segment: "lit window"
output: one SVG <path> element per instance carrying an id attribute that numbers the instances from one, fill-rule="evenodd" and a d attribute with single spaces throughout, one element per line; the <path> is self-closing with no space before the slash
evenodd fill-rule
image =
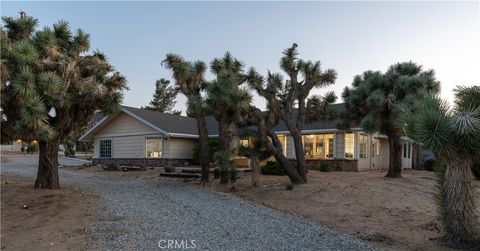
<path id="1" fill-rule="evenodd" d="M 354 134 L 352 133 L 345 133 L 345 158 L 354 158 L 354 149 L 355 141 Z"/>
<path id="2" fill-rule="evenodd" d="M 359 158 L 367 158 L 367 136 L 361 134 L 359 137 Z"/>
<path id="3" fill-rule="evenodd" d="M 146 141 L 146 157 L 149 158 L 158 158 L 162 157 L 162 149 L 161 138 L 159 137 L 155 137 L 157 138 L 146 138 L 145 143 Z"/>
<path id="4" fill-rule="evenodd" d="M 325 158 L 333 158 L 334 150 L 334 135 L 332 134 L 325 134 L 325 138 L 324 136 L 326 148 L 325 151 Z"/>
<path id="5" fill-rule="evenodd" d="M 286 157 L 287 154 L 287 151 L 286 136 L 285 134 L 277 134 L 277 136 L 280 142 L 281 142 L 283 153 Z"/>
<path id="6" fill-rule="evenodd" d="M 303 135 L 302 137 L 304 146 L 305 156 L 307 158 L 333 158 L 334 145 L 333 134 L 313 134 L 311 135 Z"/>
<path id="7" fill-rule="evenodd" d="M 380 152 L 380 140 L 376 138 L 374 140 L 373 138 L 372 149 L 372 156 L 375 157 L 373 156 L 378 156 Z"/>
<path id="8" fill-rule="evenodd" d="M 111 139 L 102 139 L 104 140 L 100 140 L 99 145 L 100 143 L 100 157 L 103 158 L 111 158 L 112 156 L 112 144 Z"/>
<path id="9" fill-rule="evenodd" d="M 244 147 L 248 147 L 250 146 L 249 139 L 247 138 L 245 139 L 240 139 L 240 145 Z"/>

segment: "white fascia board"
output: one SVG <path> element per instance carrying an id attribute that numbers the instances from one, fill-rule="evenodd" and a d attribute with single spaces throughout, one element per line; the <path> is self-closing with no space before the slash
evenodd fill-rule
<path id="1" fill-rule="evenodd" d="M 185 138 L 199 138 L 199 135 L 194 134 L 190 134 L 176 133 L 168 133 L 169 137 Z"/>

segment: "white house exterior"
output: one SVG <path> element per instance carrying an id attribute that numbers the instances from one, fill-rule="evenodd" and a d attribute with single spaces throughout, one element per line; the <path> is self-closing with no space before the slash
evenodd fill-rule
<path id="1" fill-rule="evenodd" d="M 191 161 L 193 157 L 193 149 L 198 140 L 196 121 L 192 118 L 167 114 L 130 107 L 122 107 L 122 112 L 116 115 L 106 117 L 85 133 L 79 140 L 90 140 L 94 142 L 94 164 L 102 163 L 106 164 L 113 163 L 128 165 L 159 166 L 170 164 L 181 165 Z M 358 128 L 352 128 L 348 131 L 337 129 L 338 120 L 327 120 L 307 124 L 302 132 L 307 165 L 311 169 L 318 167 L 320 161 L 327 161 L 333 170 L 354 171 L 359 171 L 388 168 L 389 160 L 389 147 L 388 138 L 384 135 L 367 133 Z M 295 159 L 293 140 L 283 125 L 279 125 L 274 129 L 283 145 L 286 156 L 290 159 Z M 402 138 L 402 168 L 412 168 L 413 149 L 411 141 L 407 138 Z M 210 137 L 218 137 L 218 125 L 213 117 L 207 117 L 207 124 Z M 248 165 L 248 160 L 240 158 L 235 162 L 241 165 Z M 333 109 L 342 110 L 343 104 L 332 105 Z M 240 144 L 249 144 L 248 139 L 241 139 Z"/>

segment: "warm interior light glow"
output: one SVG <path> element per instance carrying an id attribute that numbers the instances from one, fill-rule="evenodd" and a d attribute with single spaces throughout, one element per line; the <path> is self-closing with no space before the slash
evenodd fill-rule
<path id="1" fill-rule="evenodd" d="M 16 142 L 18 144 L 22 143 L 22 140 L 21 139 L 17 139 Z"/>

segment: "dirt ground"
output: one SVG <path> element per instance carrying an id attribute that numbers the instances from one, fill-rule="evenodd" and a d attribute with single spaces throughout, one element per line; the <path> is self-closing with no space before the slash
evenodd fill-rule
<path id="1" fill-rule="evenodd" d="M 88 208 L 93 202 L 94 198 L 90 195 L 88 196 L 82 192 L 72 187 L 65 185 L 60 189 L 55 190 L 37 189 L 33 189 L 34 180 L 32 179 L 2 174 L 0 178 L 1 180 L 1 250 L 77 250 L 84 245 L 84 240 L 86 236 L 85 229 L 88 225 L 96 220 L 94 216 L 88 213 Z M 28 205 L 28 209 L 24 209 L 24 205 Z"/>
<path id="2" fill-rule="evenodd" d="M 310 171 L 308 175 L 309 180 L 308 184 L 296 186 L 291 190 L 285 189 L 290 180 L 285 176 L 260 176 L 261 186 L 257 188 L 251 188 L 251 176 L 247 174 L 242 175 L 236 185 L 237 191 L 230 193 L 241 198 L 292 214 L 303 216 L 336 230 L 370 242 L 372 245 L 389 250 L 451 250 L 438 241 L 441 234 L 441 226 L 435 206 L 433 197 L 434 183 L 434 176 L 432 172 L 411 170 L 403 172 L 403 179 L 384 179 L 385 171 L 378 171 L 354 173 L 346 172 L 327 172 Z M 229 192 L 229 186 L 223 186 L 214 181 L 209 187 L 218 191 Z M 477 194 L 480 194 L 480 182 L 476 181 Z M 480 216 L 480 206 L 477 211 Z M 268 187 L 262 185 L 274 185 Z"/>

